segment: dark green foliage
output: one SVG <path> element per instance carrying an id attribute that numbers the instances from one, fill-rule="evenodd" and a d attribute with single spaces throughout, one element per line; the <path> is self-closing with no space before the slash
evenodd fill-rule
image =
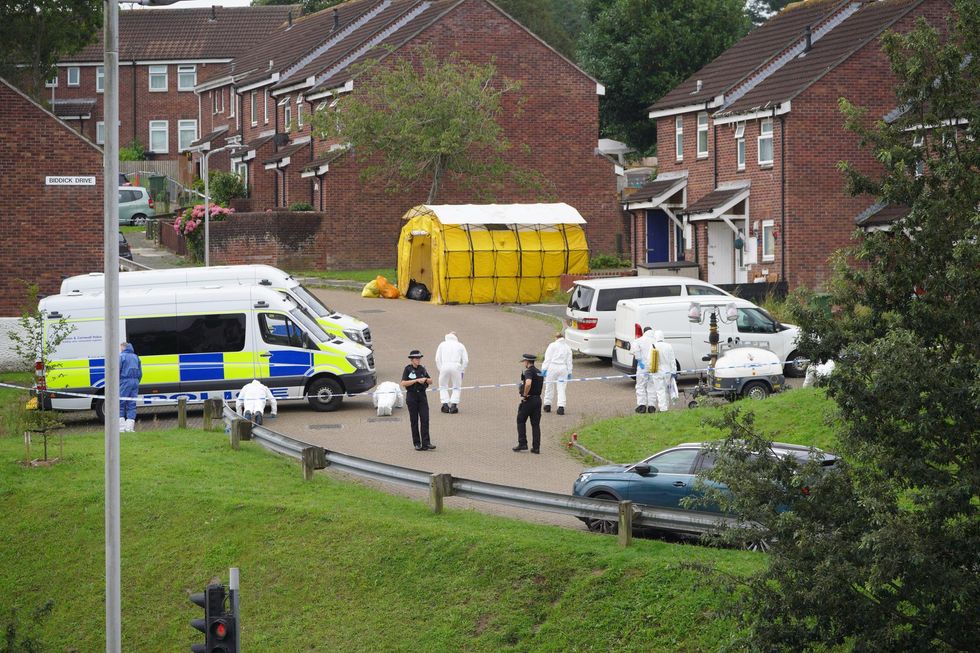
<path id="1" fill-rule="evenodd" d="M 270 6 L 293 5 L 301 5 L 302 14 L 308 14 L 317 12 L 329 8 L 347 1 L 348 0 L 252 0 L 251 4 L 254 6 Z"/>
<path id="2" fill-rule="evenodd" d="M 789 4 L 796 0 L 747 0 L 745 10 L 754 26 L 758 26 L 764 23 L 770 18 L 780 11 Z"/>
<path id="3" fill-rule="evenodd" d="M 590 269 L 626 268 L 633 268 L 632 260 L 614 254 L 597 254 L 590 259 Z"/>
<path id="4" fill-rule="evenodd" d="M 226 207 L 231 199 L 248 197 L 247 189 L 241 176 L 235 173 L 218 170 L 209 170 L 209 201 Z M 194 190 L 203 193 L 204 189 L 203 179 L 197 178 L 194 183 Z"/>
<path id="5" fill-rule="evenodd" d="M 787 651 L 842 649 L 857 651 L 976 651 L 980 636 L 976 610 L 980 597 L 977 553 L 980 549 L 980 319 L 980 190 L 978 132 L 980 125 L 980 4 L 967 0 L 954 3 L 959 16 L 947 41 L 922 21 L 908 35 L 888 34 L 881 41 L 898 80 L 895 105 L 905 110 L 891 122 L 870 119 L 867 113 L 842 100 L 848 127 L 860 135 L 883 168 L 877 176 L 868 176 L 849 164 L 841 165 L 851 192 L 911 209 L 890 231 L 861 234 L 853 247 L 839 255 L 829 290 L 831 313 L 804 292 L 796 296 L 802 350 L 813 359 L 835 358 L 837 366 L 826 387 L 838 406 L 837 450 L 848 462 L 832 474 L 821 475 L 777 461 L 747 461 L 738 442 L 753 450 L 764 450 L 768 436 L 759 436 L 751 421 L 730 415 L 726 425 L 731 434 L 712 479 L 727 483 L 737 497 L 730 506 L 759 523 L 774 541 L 769 569 L 745 583 L 729 583 L 738 600 L 731 605 L 749 631 L 746 648 Z M 808 499 L 793 491 L 804 482 L 811 486 Z M 776 512 L 780 503 L 794 508 L 791 512 Z"/>
<path id="6" fill-rule="evenodd" d="M 578 60 L 582 66 L 605 86 L 605 94 L 600 100 L 601 135 L 624 141 L 642 153 L 653 153 L 656 140 L 656 122 L 648 118 L 648 107 L 692 74 L 711 61 L 747 33 L 749 26 L 742 0 L 588 0 L 585 11 L 591 25 L 580 39 Z"/>
<path id="7" fill-rule="evenodd" d="M 134 139 L 128 146 L 120 148 L 119 153 L 119 161 L 140 161 L 145 160 L 145 149 L 139 141 Z"/>
<path id="8" fill-rule="evenodd" d="M 44 96 L 44 82 L 54 77 L 56 70 L 55 64 L 60 58 L 77 52 L 94 40 L 102 26 L 102 2 L 95 0 L 5 0 L 0 6 L 0 76 L 21 86 L 37 100 Z"/>
<path id="9" fill-rule="evenodd" d="M 574 58 L 578 38 L 585 28 L 584 0 L 499 0 L 496 4 L 511 16 L 559 52 L 569 58 Z"/>
<path id="10" fill-rule="evenodd" d="M 308 202 L 295 202 L 290 204 L 288 208 L 289 211 L 301 212 L 305 212 L 314 211 L 314 207 Z"/>

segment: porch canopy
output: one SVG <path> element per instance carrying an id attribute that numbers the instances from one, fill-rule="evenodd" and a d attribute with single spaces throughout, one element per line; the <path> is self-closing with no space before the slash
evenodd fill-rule
<path id="1" fill-rule="evenodd" d="M 563 203 L 542 204 L 420 205 L 407 212 L 398 245 L 398 287 L 405 295 L 412 279 L 429 287 L 432 303 L 523 303 L 536 302 L 558 290 L 560 274 L 584 274 L 588 272 L 589 251 L 583 227 L 585 221 L 575 208 Z"/>

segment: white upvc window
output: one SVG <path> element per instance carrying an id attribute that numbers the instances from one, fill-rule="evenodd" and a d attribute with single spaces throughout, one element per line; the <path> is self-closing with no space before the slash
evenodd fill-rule
<path id="1" fill-rule="evenodd" d="M 678 162 L 683 160 L 683 116 L 675 116 L 675 157 Z"/>
<path id="2" fill-rule="evenodd" d="M 149 151 L 156 153 L 169 153 L 169 128 L 168 121 L 164 120 L 154 120 L 149 122 Z"/>
<path id="3" fill-rule="evenodd" d="M 288 103 L 283 106 L 284 114 L 283 112 L 284 120 L 283 127 L 284 131 L 290 131 L 292 115 L 291 117 L 291 105 Z"/>
<path id="4" fill-rule="evenodd" d="M 237 97 L 232 87 L 229 87 L 228 91 L 229 101 L 229 118 L 236 117 L 236 101 Z"/>
<path id="5" fill-rule="evenodd" d="M 197 83 L 197 66 L 194 64 L 182 64 L 177 66 L 178 91 L 192 91 Z"/>
<path id="6" fill-rule="evenodd" d="M 697 117 L 697 158 L 704 158 L 708 156 L 708 116 L 706 112 L 700 112 Z"/>
<path id="7" fill-rule="evenodd" d="M 98 65 L 96 68 L 96 93 L 104 93 L 105 77 L 104 65 Z"/>
<path id="8" fill-rule="evenodd" d="M 758 138 L 758 161 L 759 165 L 771 165 L 773 162 L 773 122 L 771 118 L 762 120 L 760 124 L 760 134 Z"/>
<path id="9" fill-rule="evenodd" d="M 302 129 L 304 125 L 303 106 L 303 97 L 298 95 L 296 103 L 296 112 L 297 124 L 298 128 Z"/>
<path id="10" fill-rule="evenodd" d="M 225 108 L 225 89 L 221 88 L 218 93 L 219 101 L 219 112 L 224 114 Z"/>
<path id="11" fill-rule="evenodd" d="M 190 148 L 191 144 L 198 138 L 197 127 L 197 119 L 183 119 L 178 121 L 178 152 L 182 152 Z"/>
<path id="12" fill-rule="evenodd" d="M 257 92 L 253 90 L 250 95 L 251 111 L 250 116 L 251 122 L 251 126 L 256 126 L 258 121 Z"/>
<path id="13" fill-rule="evenodd" d="M 736 124 L 735 134 L 736 144 L 737 166 L 738 170 L 745 170 L 745 140 L 744 136 L 745 126 L 745 122 L 740 122 Z"/>
<path id="14" fill-rule="evenodd" d="M 248 167 L 247 163 L 243 162 L 239 162 L 234 165 L 233 169 L 236 174 L 240 177 L 244 186 L 247 187 L 248 183 Z"/>
<path id="15" fill-rule="evenodd" d="M 105 143 L 105 125 L 104 121 L 96 121 L 96 143 L 101 145 Z"/>
<path id="16" fill-rule="evenodd" d="M 269 123 L 268 105 L 269 105 L 269 93 L 267 87 L 264 91 L 264 102 L 263 107 L 264 123 L 267 124 Z"/>
<path id="17" fill-rule="evenodd" d="M 77 66 L 71 66 L 67 68 L 67 85 L 70 87 L 76 87 L 80 86 L 80 68 Z"/>
<path id="18" fill-rule="evenodd" d="M 218 114 L 218 92 L 215 88 L 211 91 L 212 103 L 212 110 L 213 114 Z"/>
<path id="19" fill-rule="evenodd" d="M 924 150 L 924 136 L 921 134 L 917 134 L 913 137 L 913 141 L 912 143 L 913 147 L 919 150 Z M 922 158 L 916 161 L 915 168 L 915 176 L 919 177 L 923 175 L 925 170 L 925 162 Z M 924 156 L 924 152 L 921 154 Z"/>
<path id="20" fill-rule="evenodd" d="M 763 261 L 773 261 L 775 258 L 775 243 L 774 220 L 764 220 L 762 223 L 762 257 Z"/>
<path id="21" fill-rule="evenodd" d="M 149 89 L 150 92 L 168 92 L 168 67 L 165 65 L 152 65 L 148 67 Z"/>
<path id="22" fill-rule="evenodd" d="M 45 88 L 56 88 L 58 85 L 58 75 L 57 70 L 55 74 L 51 79 L 45 81 Z"/>

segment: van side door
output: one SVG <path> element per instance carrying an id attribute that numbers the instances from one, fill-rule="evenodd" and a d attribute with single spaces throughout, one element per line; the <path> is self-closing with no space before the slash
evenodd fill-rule
<path id="1" fill-rule="evenodd" d="M 177 315 L 175 328 L 179 347 L 180 391 L 203 399 L 204 392 L 211 396 L 221 396 L 215 393 L 238 389 L 254 377 L 254 357 L 247 343 L 246 312 L 234 313 Z"/>
<path id="2" fill-rule="evenodd" d="M 271 312 L 258 312 L 256 316 L 258 326 L 255 350 L 256 378 L 271 389 L 280 388 L 287 388 L 289 398 L 302 398 L 307 376 L 313 366 L 313 354 L 320 349 L 299 325 L 286 314 Z"/>

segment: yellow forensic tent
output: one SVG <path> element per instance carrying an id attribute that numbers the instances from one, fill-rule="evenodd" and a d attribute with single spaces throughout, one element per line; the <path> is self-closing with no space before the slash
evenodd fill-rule
<path id="1" fill-rule="evenodd" d="M 589 251 L 583 227 L 585 221 L 575 208 L 563 203 L 548 204 L 430 205 L 417 206 L 406 214 L 398 245 L 398 285 L 403 295 L 408 292 L 411 279 L 425 284 L 431 292 L 432 303 L 533 303 L 558 291 L 560 274 L 584 274 L 588 272 Z"/>

